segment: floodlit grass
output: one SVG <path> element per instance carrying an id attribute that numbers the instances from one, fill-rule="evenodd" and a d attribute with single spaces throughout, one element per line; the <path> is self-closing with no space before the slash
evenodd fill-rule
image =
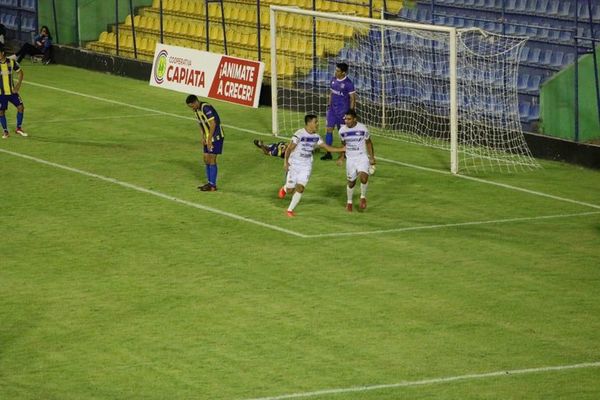
<path id="1" fill-rule="evenodd" d="M 283 178 L 282 160 L 263 156 L 251 141 L 270 131 L 270 109 L 255 110 L 214 102 L 226 126 L 225 152 L 219 159 L 219 192 L 202 194 L 195 187 L 205 181 L 199 135 L 193 116 L 184 104 L 185 95 L 149 87 L 143 82 L 55 65 L 46 67 L 24 63 L 26 78 L 22 93 L 26 106 L 25 126 L 30 138 L 12 137 L 0 143 L 0 216 L 0 399 L 247 399 L 323 390 L 418 381 L 517 369 L 563 366 L 600 361 L 600 172 L 543 160 L 543 169 L 516 174 L 480 174 L 477 181 L 448 175 L 448 154 L 378 137 L 373 139 L 379 163 L 369 187 L 369 208 L 365 213 L 345 213 L 344 170 L 319 159 L 294 220 L 283 216 L 287 203 L 275 197 Z M 530 373 L 312 396 L 317 399 L 597 399 L 600 394 L 600 366 Z M 14 129 L 14 107 L 6 113 Z"/>

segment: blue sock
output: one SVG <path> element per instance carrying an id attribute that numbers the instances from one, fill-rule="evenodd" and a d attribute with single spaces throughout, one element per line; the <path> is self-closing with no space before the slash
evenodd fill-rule
<path id="1" fill-rule="evenodd" d="M 326 144 L 331 146 L 333 143 L 333 133 L 331 132 L 327 132 L 326 135 L 325 140 Z"/>
<path id="2" fill-rule="evenodd" d="M 7 131 L 7 122 L 6 117 L 7 116 L 3 115 L 1 116 L 0 117 L 0 124 L 1 124 L 4 131 Z"/>
<path id="3" fill-rule="evenodd" d="M 23 120 L 24 114 L 23 112 L 17 112 L 17 128 L 21 128 Z"/>
<path id="4" fill-rule="evenodd" d="M 205 171 L 208 184 L 209 182 L 210 184 L 210 166 L 209 164 L 205 164 Z"/>
<path id="5" fill-rule="evenodd" d="M 211 185 L 216 186 L 217 180 L 217 175 L 218 169 L 217 164 L 215 164 L 208 166 L 210 167 L 209 172 L 209 182 Z"/>

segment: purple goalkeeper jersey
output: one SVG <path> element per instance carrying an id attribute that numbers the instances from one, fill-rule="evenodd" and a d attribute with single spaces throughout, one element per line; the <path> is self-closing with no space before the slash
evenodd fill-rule
<path id="1" fill-rule="evenodd" d="M 330 87 L 332 95 L 331 98 L 331 108 L 334 113 L 339 115 L 347 112 L 350 108 L 350 94 L 355 92 L 355 88 L 353 83 L 347 76 L 340 80 L 334 77 L 331 81 Z"/>

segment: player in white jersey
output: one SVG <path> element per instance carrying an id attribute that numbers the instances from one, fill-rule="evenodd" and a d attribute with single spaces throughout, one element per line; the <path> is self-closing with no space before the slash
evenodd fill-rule
<path id="1" fill-rule="evenodd" d="M 287 172 L 285 185 L 279 191 L 278 197 L 283 199 L 289 191 L 293 194 L 291 201 L 287 210 L 287 217 L 295 217 L 294 209 L 299 202 L 310 177 L 312 169 L 313 157 L 313 151 L 318 147 L 323 148 L 329 152 L 342 152 L 346 149 L 343 147 L 333 147 L 326 144 L 317 133 L 318 129 L 318 116 L 310 114 L 305 116 L 305 127 L 295 132 L 286 150 L 284 160 L 284 167 Z"/>
<path id="2" fill-rule="evenodd" d="M 351 212 L 353 208 L 352 196 L 357 179 L 360 179 L 360 201 L 359 208 L 365 210 L 367 205 L 366 198 L 369 174 L 373 172 L 376 161 L 375 160 L 373 145 L 367 127 L 363 124 L 357 121 L 357 115 L 353 109 L 347 111 L 344 117 L 345 125 L 339 129 L 339 133 L 341 141 L 346 147 L 345 153 L 341 155 L 337 162 L 339 166 L 346 158 L 347 192 L 347 202 L 346 207 L 347 211 Z"/>

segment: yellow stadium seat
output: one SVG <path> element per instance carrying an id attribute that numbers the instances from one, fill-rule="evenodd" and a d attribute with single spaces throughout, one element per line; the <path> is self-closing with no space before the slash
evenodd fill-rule
<path id="1" fill-rule="evenodd" d="M 170 10 L 174 12 L 180 12 L 182 8 L 182 0 L 174 0 L 172 4 L 172 8 Z"/>
<path id="2" fill-rule="evenodd" d="M 101 31 L 98 41 L 102 43 L 103 43 L 107 42 L 108 32 L 104 31 L 102 33 Z"/>
<path id="3" fill-rule="evenodd" d="M 125 19 L 125 20 L 124 24 L 128 26 L 131 26 L 131 15 L 127 15 Z"/>

